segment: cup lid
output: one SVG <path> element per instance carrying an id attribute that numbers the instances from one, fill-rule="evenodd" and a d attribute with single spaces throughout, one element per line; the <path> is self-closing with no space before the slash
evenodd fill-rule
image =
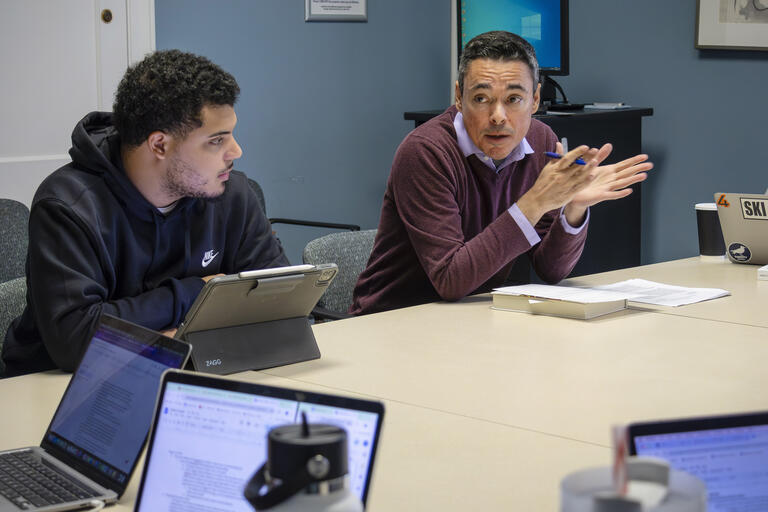
<path id="1" fill-rule="evenodd" d="M 341 485 L 334 489 L 329 487 L 331 491 L 343 489 L 346 484 L 342 478 L 348 473 L 347 450 L 347 436 L 344 429 L 333 425 L 308 423 L 306 413 L 302 412 L 302 423 L 298 425 L 286 425 L 273 428 L 268 435 L 268 459 L 251 478 L 243 492 L 246 499 L 257 511 L 270 509 L 284 502 L 301 491 L 318 490 L 317 484 L 341 479 Z"/>
<path id="2" fill-rule="evenodd" d="M 328 480 L 346 475 L 348 471 L 347 436 L 345 430 L 334 425 L 320 424 L 308 424 L 304 415 L 302 424 L 296 425 L 286 425 L 274 428 L 268 433 L 268 457 L 267 466 L 270 474 L 274 477 L 284 479 L 295 473 L 297 469 L 309 464 L 314 467 L 314 463 L 308 462 L 315 459 L 323 462 L 323 467 L 318 467 L 319 472 L 309 471 L 316 481 Z"/>

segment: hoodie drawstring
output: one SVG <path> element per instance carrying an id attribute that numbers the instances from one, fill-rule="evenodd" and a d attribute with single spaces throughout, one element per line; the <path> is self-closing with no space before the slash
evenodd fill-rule
<path id="1" fill-rule="evenodd" d="M 189 226 L 190 225 L 189 221 L 190 209 L 187 209 L 184 213 L 184 226 L 185 238 L 184 259 L 184 263 L 182 275 L 187 276 L 191 261 L 191 236 Z"/>
<path id="2" fill-rule="evenodd" d="M 154 241 L 151 259 L 149 264 L 145 271 L 144 277 L 143 278 L 142 289 L 146 290 L 150 289 L 148 282 L 148 272 L 154 268 L 155 261 L 157 253 L 157 248 L 159 247 L 160 237 L 159 215 L 157 212 L 153 212 L 152 217 L 154 229 Z"/>

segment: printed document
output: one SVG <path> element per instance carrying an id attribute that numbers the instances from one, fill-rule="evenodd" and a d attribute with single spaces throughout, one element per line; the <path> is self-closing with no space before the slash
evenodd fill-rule
<path id="1" fill-rule="evenodd" d="M 613 301 L 623 299 L 633 302 L 666 306 L 680 306 L 730 295 L 727 290 L 714 288 L 693 288 L 670 285 L 641 279 L 632 279 L 611 284 L 591 287 L 556 286 L 533 284 L 498 288 L 494 290 L 494 294 L 508 295 L 518 295 L 546 299 L 551 299 L 585 303 L 593 303 Z"/>
<path id="2" fill-rule="evenodd" d="M 670 306 L 680 306 L 731 295 L 727 290 L 714 288 L 693 288 L 669 285 L 641 279 L 631 279 L 607 285 L 596 286 L 591 289 L 610 291 L 627 294 L 628 301 L 657 305 Z"/>
<path id="3" fill-rule="evenodd" d="M 506 295 L 520 295 L 538 298 L 561 300 L 584 303 L 595 303 L 630 299 L 635 294 L 619 291 L 613 291 L 601 290 L 597 288 L 585 288 L 561 286 L 533 284 L 510 286 L 494 289 L 494 293 Z"/>

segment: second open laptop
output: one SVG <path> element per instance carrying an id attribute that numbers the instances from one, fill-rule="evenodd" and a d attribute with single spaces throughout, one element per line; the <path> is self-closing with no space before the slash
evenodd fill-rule
<path id="1" fill-rule="evenodd" d="M 191 512 L 204 511 L 253 512 L 253 508 L 244 497 L 243 491 L 250 478 L 267 459 L 267 434 L 272 427 L 300 422 L 302 412 L 306 413 L 309 422 L 335 425 L 346 429 L 348 442 L 349 489 L 365 503 L 368 497 L 376 453 L 384 416 L 384 407 L 381 402 L 261 385 L 188 372 L 172 371 L 164 375 L 159 395 L 139 491 L 134 511 L 139 512 Z"/>
<path id="2" fill-rule="evenodd" d="M 183 366 L 191 351 L 188 344 L 108 315 L 103 314 L 77 369 L 74 373 L 39 447 L 22 448 L 0 452 L 0 512 L 17 512 L 21 510 L 64 511 L 86 508 L 93 500 L 114 503 L 125 491 L 149 432 L 156 394 L 164 370 Z"/>
<path id="3" fill-rule="evenodd" d="M 768 264 L 768 195 L 760 194 L 718 193 L 714 195 L 728 258 L 735 263 L 742 263 L 763 265 Z"/>
<path id="4" fill-rule="evenodd" d="M 194 345 L 190 363 L 195 370 L 209 373 L 226 374 L 247 370 L 262 369 L 319 358 L 320 354 L 307 317 L 338 272 L 335 264 L 301 265 L 244 272 L 214 278 L 208 281 L 190 309 L 175 336 Z"/>
<path id="5" fill-rule="evenodd" d="M 672 468 L 689 473 L 701 479 L 706 484 L 708 495 L 708 511 L 713 512 L 723 512 L 768 510 L 768 412 L 749 413 L 645 422 L 630 425 L 628 430 L 630 455 L 659 457 L 669 462 Z"/>

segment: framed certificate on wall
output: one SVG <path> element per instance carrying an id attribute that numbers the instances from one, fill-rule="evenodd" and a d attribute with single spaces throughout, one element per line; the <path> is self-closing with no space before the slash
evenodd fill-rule
<path id="1" fill-rule="evenodd" d="M 367 0 L 306 0 L 305 7 L 305 21 L 367 21 Z"/>

